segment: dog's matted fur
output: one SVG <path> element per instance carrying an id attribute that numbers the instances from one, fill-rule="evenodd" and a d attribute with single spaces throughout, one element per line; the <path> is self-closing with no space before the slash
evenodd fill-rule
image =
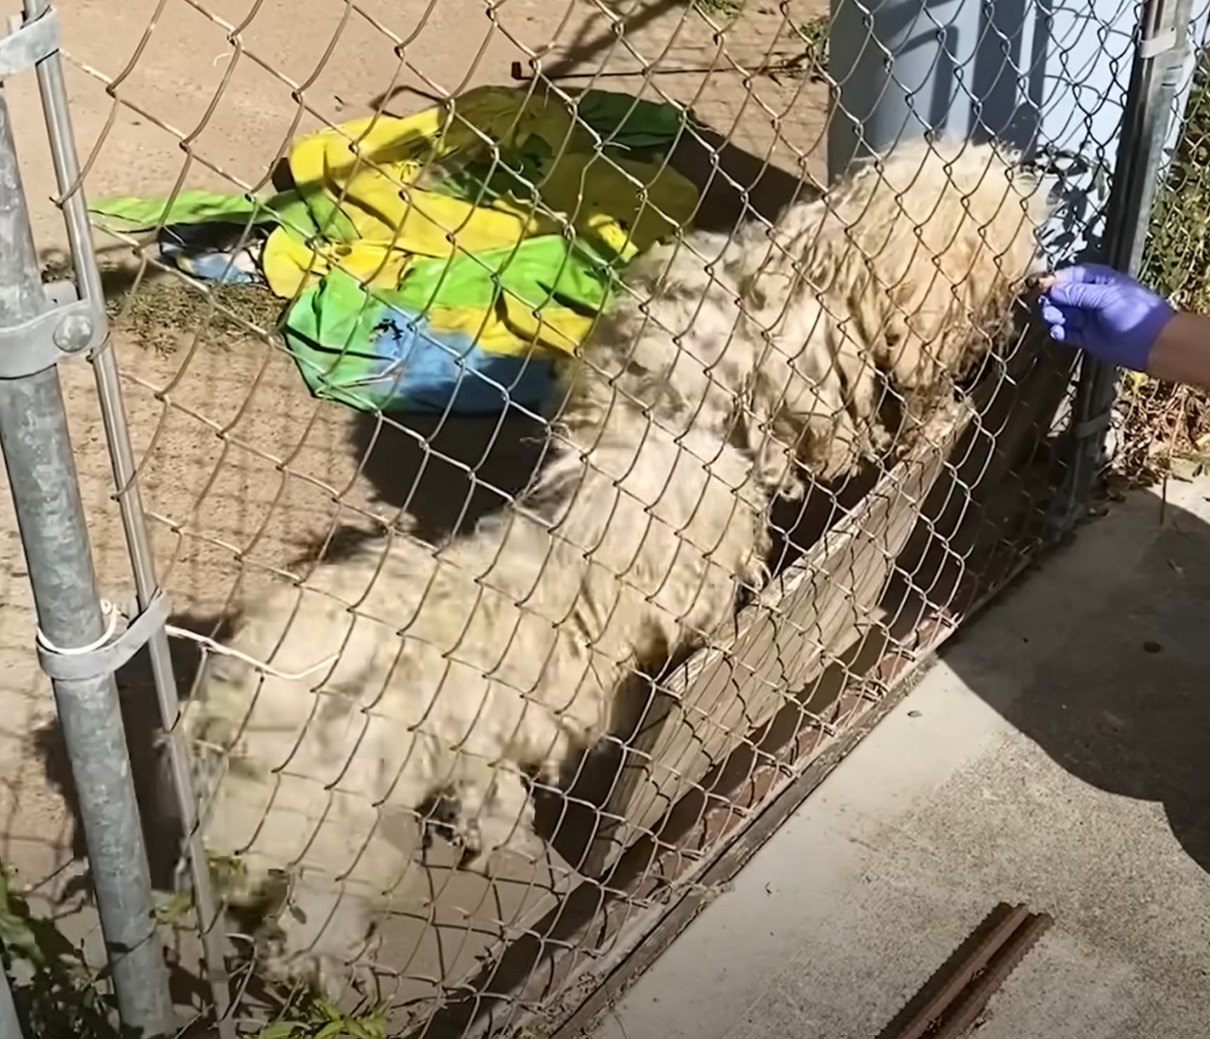
<path id="1" fill-rule="evenodd" d="M 533 816 L 522 773 L 530 770 L 552 783 L 572 750 L 592 745 L 607 726 L 612 695 L 625 669 L 716 629 L 733 609 L 738 584 L 759 585 L 768 548 L 765 529 L 766 492 L 751 481 L 751 460 L 733 434 L 753 342 L 733 333 L 741 320 L 734 287 L 709 278 L 690 249 L 664 246 L 634 264 L 627 280 L 640 291 L 665 283 L 657 303 L 624 302 L 569 373 L 551 461 L 521 500 L 439 551 L 401 535 L 319 568 L 305 589 L 286 588 L 248 606 L 230 648 L 271 668 L 261 671 L 235 656 L 216 655 L 186 719 L 190 740 L 233 761 L 206 813 L 205 840 L 213 853 L 241 855 L 253 897 L 272 869 L 290 872 L 292 910 L 280 914 L 278 969 L 330 969 L 355 955 L 366 942 L 372 906 L 381 903 L 408 866 L 391 835 L 391 818 L 443 797 L 459 808 L 452 824 L 475 869 L 498 847 L 527 848 Z M 699 235 L 694 242 L 707 250 L 726 241 Z"/>
<path id="2" fill-rule="evenodd" d="M 761 380 L 788 380 L 762 389 L 756 399 L 780 402 L 763 420 L 817 480 L 831 481 L 852 471 L 864 460 L 883 456 L 892 443 L 902 450 L 926 419 L 937 396 L 953 389 L 1004 330 L 1022 281 L 1039 263 L 1035 232 L 1049 217 L 1050 202 L 1035 178 L 1021 167 L 1018 154 L 1002 146 L 944 139 L 909 143 L 862 167 L 856 175 L 816 202 L 791 207 L 781 218 L 764 249 L 746 249 L 740 275 L 748 311 L 791 365 L 761 369 Z M 778 467 L 789 472 L 784 455 L 777 455 Z"/>
<path id="3" fill-rule="evenodd" d="M 247 605 L 227 654 L 213 656 L 184 721 L 202 775 L 229 762 L 202 820 L 209 851 L 243 858 L 246 901 L 262 899 L 276 877 L 288 876 L 290 909 L 279 913 L 270 966 L 279 973 L 312 975 L 331 990 L 370 940 L 374 916 L 410 868 L 396 835 L 436 801 L 456 809 L 448 821 L 470 868 L 482 869 L 495 850 L 537 851 L 525 774 L 553 784 L 572 753 L 591 746 L 608 727 L 613 694 L 627 671 L 708 639 L 732 616 L 738 588 L 762 584 L 768 544 L 765 515 L 772 494 L 798 490 L 795 452 L 815 476 L 833 478 L 886 445 L 877 396 L 888 389 L 923 398 L 966 365 L 985 340 L 977 332 L 1004 309 L 1034 256 L 1033 226 L 1043 209 L 1029 197 L 1034 184 L 992 147 L 908 147 L 816 202 L 790 208 L 769 242 L 758 225 L 728 238 L 694 232 L 683 244 L 658 246 L 632 264 L 625 278 L 633 290 L 601 324 L 561 383 L 549 463 L 520 500 L 438 551 L 401 534 L 319 566 L 304 588 L 284 588 Z"/>

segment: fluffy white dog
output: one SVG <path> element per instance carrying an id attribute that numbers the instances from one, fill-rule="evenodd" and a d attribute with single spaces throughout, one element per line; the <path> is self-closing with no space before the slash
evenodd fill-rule
<path id="1" fill-rule="evenodd" d="M 410 867 L 397 833 L 439 803 L 471 869 L 483 869 L 493 851 L 536 851 L 526 776 L 553 783 L 573 753 L 593 745 L 609 726 L 613 693 L 630 668 L 657 667 L 671 652 L 709 640 L 733 614 L 738 589 L 762 585 L 767 552 L 766 513 L 772 494 L 800 492 L 799 461 L 821 479 L 838 476 L 887 444 L 878 395 L 935 393 L 986 339 L 973 333 L 1003 309 L 1034 258 L 1034 225 L 1044 210 L 1033 182 L 991 148 L 907 147 L 818 202 L 789 209 L 771 238 L 756 224 L 733 239 L 698 233 L 645 254 L 626 273 L 633 292 L 606 318 L 560 384 L 549 464 L 519 501 L 439 551 L 401 535 L 318 567 L 304 588 L 283 588 L 247 606 L 227 653 L 213 657 L 183 720 L 206 789 L 225 771 L 202 815 L 210 853 L 241 858 L 244 878 L 232 901 L 277 916 L 269 966 L 275 973 L 310 976 L 332 992 L 372 939 L 374 919 Z M 289 906 L 268 905 L 274 890 Z"/>
<path id="2" fill-rule="evenodd" d="M 608 726 L 612 694 L 624 672 L 714 631 L 733 610 L 738 584 L 760 585 L 766 554 L 766 491 L 752 480 L 752 463 L 736 431 L 754 343 L 734 332 L 741 320 L 735 288 L 703 274 L 704 261 L 685 248 L 662 247 L 634 266 L 627 280 L 642 294 L 667 281 L 648 317 L 642 303 L 625 302 L 568 375 L 552 459 L 521 500 L 439 551 L 402 535 L 318 568 L 305 589 L 284 588 L 247 607 L 230 647 L 242 656 L 215 655 L 184 720 L 200 759 L 232 762 L 203 818 L 210 853 L 242 858 L 248 900 L 260 899 L 273 870 L 290 874 L 289 910 L 280 914 L 275 970 L 330 973 L 363 950 L 373 916 L 408 866 L 390 832 L 400 816 L 440 800 L 458 807 L 451 824 L 466 852 L 465 866 L 479 869 L 499 847 L 525 848 L 532 839 L 532 812 L 524 772 L 553 783 L 572 752 L 592 745 Z M 698 247 L 725 245 L 702 235 Z"/>
<path id="3" fill-rule="evenodd" d="M 1041 268 L 1035 232 L 1051 214 L 1051 203 L 1035 178 L 1020 167 L 1017 155 L 996 145 L 945 140 L 900 146 L 816 202 L 788 208 L 763 248 L 745 250 L 739 275 L 747 311 L 790 364 L 761 367 L 758 379 L 786 382 L 759 387 L 755 400 L 778 401 L 772 414 L 761 415 L 761 425 L 775 434 L 762 453 L 763 464 L 791 474 L 796 460 L 816 479 L 830 482 L 849 473 L 865 459 L 882 457 L 891 444 L 906 450 L 940 396 L 951 392 L 1003 333 L 1024 278 Z"/>

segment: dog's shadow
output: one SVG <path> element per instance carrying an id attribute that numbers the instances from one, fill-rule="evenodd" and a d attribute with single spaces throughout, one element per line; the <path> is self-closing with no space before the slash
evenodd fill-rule
<path id="1" fill-rule="evenodd" d="M 499 415 L 357 415 L 350 428 L 348 444 L 351 455 L 359 459 L 361 475 L 368 482 L 379 505 L 406 514 L 411 534 L 428 544 L 439 545 L 455 534 L 469 532 L 482 517 L 499 511 L 521 494 L 542 466 L 548 442 L 546 424 L 518 408 L 510 408 Z M 343 530 L 338 536 L 346 549 L 357 540 Z"/>

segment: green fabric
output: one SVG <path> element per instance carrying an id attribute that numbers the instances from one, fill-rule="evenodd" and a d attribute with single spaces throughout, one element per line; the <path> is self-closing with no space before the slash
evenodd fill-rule
<path id="1" fill-rule="evenodd" d="M 338 243 L 354 243 L 358 237 L 355 226 L 323 189 L 319 188 L 305 191 L 301 189 L 284 192 L 272 199 L 279 221 L 290 235 L 302 241 L 319 238 Z"/>
<path id="2" fill-rule="evenodd" d="M 175 224 L 191 225 L 216 222 L 233 223 L 247 223 L 250 219 L 257 223 L 275 221 L 277 217 L 273 211 L 276 198 L 256 201 L 244 195 L 221 194 L 197 189 L 179 192 L 173 199 L 156 198 L 118 197 L 93 200 L 88 207 L 99 226 L 116 231 L 137 232 Z"/>
<path id="3" fill-rule="evenodd" d="M 346 242 L 355 240 L 357 234 L 350 220 L 320 191 L 304 192 L 291 189 L 256 201 L 244 195 L 225 195 L 198 189 L 179 192 L 174 198 L 111 197 L 92 201 L 88 208 L 98 226 L 119 233 L 135 233 L 151 230 L 157 227 L 194 226 L 205 224 L 282 224 L 294 235 L 302 239 L 322 234 L 331 240 Z"/>
<path id="4" fill-rule="evenodd" d="M 600 91 L 588 91 L 576 100 L 576 111 L 581 121 L 597 133 L 604 140 L 604 151 L 641 152 L 664 151 L 677 140 L 688 119 L 680 110 L 670 105 L 639 100 L 630 95 Z M 531 135 L 517 148 L 492 159 L 476 160 L 451 169 L 443 181 L 429 186 L 432 190 L 481 205 L 490 205 L 499 198 L 506 197 L 524 203 L 532 198 L 532 185 L 541 184 L 555 155 L 540 137 Z"/>
<path id="5" fill-rule="evenodd" d="M 493 335 L 538 336 L 548 345 L 560 334 L 553 311 L 535 332 L 532 313 L 559 307 L 565 323 L 569 311 L 589 320 L 611 304 L 615 273 L 625 265 L 620 257 L 598 254 L 583 236 L 572 242 L 560 235 L 546 235 L 471 255 L 460 252 L 451 257 L 416 257 L 405 268 L 397 288 L 366 290 L 357 278 L 335 267 L 301 293 L 286 313 L 283 332 L 310 392 L 363 410 L 445 406 L 441 394 L 452 394 L 462 379 L 442 358 L 441 350 L 466 358 L 468 365 L 511 387 L 518 379 L 516 400 L 531 405 L 542 399 L 541 375 L 549 361 L 506 356 L 493 347 Z M 279 226 L 300 242 L 357 243 L 354 225 L 323 185 L 277 193 L 261 199 L 196 190 L 181 191 L 173 199 L 120 197 L 94 200 L 88 209 L 99 226 L 118 232 L 219 225 Z M 581 126 L 568 145 L 578 154 L 593 149 L 593 134 L 602 140 L 596 147 L 618 159 L 660 159 L 683 133 L 688 118 L 678 108 L 617 93 L 591 90 L 573 100 Z M 539 135 L 533 133 L 490 156 L 459 164 L 456 155 L 434 167 L 435 178 L 426 187 L 481 206 L 506 198 L 519 205 L 532 204 L 533 190 L 550 176 L 557 156 Z M 463 328 L 434 331 L 428 318 L 441 310 L 492 313 L 497 319 L 494 333 Z M 486 388 L 479 400 L 498 408 Z M 505 312 L 504 293 L 512 298 Z"/>
<path id="6" fill-rule="evenodd" d="M 123 196 L 92 200 L 88 209 L 100 227 L 116 232 L 135 233 L 163 226 L 220 223 L 281 223 L 301 240 L 320 235 L 338 242 L 351 242 L 357 237 L 352 223 L 322 191 L 290 190 L 257 200 L 244 195 L 223 194 L 200 189 L 179 191 L 173 199 Z M 675 141 L 685 122 L 685 116 L 674 106 L 636 99 L 626 94 L 593 90 L 574 99 L 579 118 L 606 140 L 606 147 L 641 150 L 665 148 Z M 532 193 L 527 184 L 539 184 L 553 156 L 541 138 L 531 137 L 516 151 L 494 163 L 488 160 L 468 163 L 433 189 L 470 201 L 486 204 L 503 195 L 527 201 Z"/>
<path id="7" fill-rule="evenodd" d="M 576 99 L 576 109 L 580 119 L 598 133 L 610 144 L 623 148 L 636 150 L 665 149 L 675 141 L 687 122 L 693 123 L 690 117 L 672 105 L 640 100 L 628 94 L 591 90 Z"/>
<path id="8" fill-rule="evenodd" d="M 533 192 L 531 185 L 540 184 L 553 154 L 548 145 L 539 137 L 531 135 L 521 147 L 499 156 L 494 163 L 489 159 L 475 160 L 450 169 L 443 180 L 430 186 L 432 190 L 482 206 L 489 206 L 501 198 L 509 198 L 516 202 L 527 203 L 532 200 Z"/>
<path id="9" fill-rule="evenodd" d="M 304 290 L 290 309 L 283 330 L 310 390 L 326 396 L 327 378 L 333 359 L 324 357 L 324 352 L 336 351 L 342 360 L 362 354 L 373 356 L 377 325 L 381 324 L 387 305 L 382 299 L 370 296 L 356 278 L 339 269 L 334 269 L 320 282 Z M 386 298 L 393 294 L 380 292 L 375 296 Z"/>
<path id="10" fill-rule="evenodd" d="M 385 365 L 378 339 L 392 315 L 421 315 L 441 307 L 486 309 L 495 306 L 505 290 L 536 311 L 553 304 L 593 316 L 611 304 L 609 267 L 582 247 L 559 236 L 544 236 L 524 241 L 516 249 L 508 248 L 448 260 L 435 258 L 412 264 L 398 289 L 368 292 L 355 277 L 337 268 L 303 292 L 289 310 L 282 330 L 310 392 L 360 409 L 389 403 L 393 389 L 383 380 L 391 365 Z"/>
<path id="11" fill-rule="evenodd" d="M 486 308 L 492 306 L 504 290 L 529 307 L 539 308 L 552 302 L 591 316 L 600 311 L 608 299 L 608 273 L 603 262 L 591 254 L 582 242 L 572 243 L 560 236 L 548 235 L 524 240 L 519 245 L 449 258 L 428 258 L 414 262 L 405 273 L 397 293 L 377 295 L 402 308 L 422 312 L 435 307 L 464 308 Z"/>

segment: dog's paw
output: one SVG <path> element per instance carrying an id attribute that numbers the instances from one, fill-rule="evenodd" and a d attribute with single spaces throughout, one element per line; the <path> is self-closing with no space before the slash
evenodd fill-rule
<path id="1" fill-rule="evenodd" d="M 895 435 L 880 422 L 873 422 L 867 426 L 867 436 L 866 455 L 871 460 L 876 460 L 889 452 L 895 443 Z"/>
<path id="2" fill-rule="evenodd" d="M 317 928 L 325 906 L 314 905 L 315 920 L 302 908 L 288 908 L 280 919 L 264 926 L 257 936 L 257 956 L 267 980 L 275 986 L 292 989 L 302 987 L 336 1003 L 361 982 L 366 972 L 372 973 L 374 960 L 381 944 L 381 936 L 376 925 L 367 922 L 360 911 L 338 916 Z"/>
<path id="3" fill-rule="evenodd" d="M 316 953 L 289 953 L 280 944 L 275 947 L 266 947 L 262 955 L 264 975 L 272 986 L 285 990 L 295 990 L 303 988 L 330 1001 L 337 1001 L 348 989 L 354 978 L 354 968 L 330 956 Z"/>
<path id="4" fill-rule="evenodd" d="M 419 807 L 421 831 L 420 851 L 425 853 L 432 848 L 436 837 L 459 849 L 458 869 L 465 869 L 467 861 L 473 861 L 481 855 L 482 841 L 477 820 L 464 818 L 462 802 L 456 795 L 447 792 L 433 795 Z"/>
<path id="5" fill-rule="evenodd" d="M 472 872 L 485 873 L 490 850 L 485 851 L 478 820 L 462 820 L 456 828 L 457 832 L 455 840 L 461 849 L 458 866 L 460 870 Z"/>
<path id="6" fill-rule="evenodd" d="M 428 851 L 432 847 L 434 838 L 438 837 L 450 843 L 459 842 L 458 822 L 461 814 L 461 804 L 458 798 L 450 792 L 433 794 L 419 809 L 421 829 L 421 851 Z"/>
<path id="7" fill-rule="evenodd" d="M 459 866 L 461 870 L 492 876 L 491 863 L 501 861 L 496 853 L 506 853 L 531 863 L 541 860 L 546 846 L 534 829 L 534 817 L 532 805 L 527 797 L 520 811 L 514 811 L 496 802 L 480 817 L 469 821 L 461 828 L 460 837 L 463 852 Z"/>
<path id="8" fill-rule="evenodd" d="M 786 472 L 777 489 L 778 496 L 787 501 L 796 502 L 803 500 L 807 493 L 807 482 L 794 468 Z"/>
<path id="9" fill-rule="evenodd" d="M 322 971 L 321 957 L 308 952 L 301 952 L 291 948 L 287 935 L 280 927 L 266 926 L 258 937 L 257 958 L 261 964 L 265 978 L 272 985 L 283 988 L 293 988 L 301 986 L 313 992 L 322 992 Z"/>

